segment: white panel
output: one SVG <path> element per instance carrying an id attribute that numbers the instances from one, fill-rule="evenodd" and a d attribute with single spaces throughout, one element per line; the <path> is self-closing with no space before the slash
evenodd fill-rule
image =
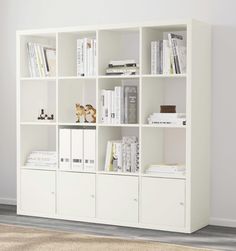
<path id="1" fill-rule="evenodd" d="M 87 171 L 95 171 L 95 165 L 96 147 L 96 130 L 92 129 L 84 129 L 84 170 Z"/>
<path id="2" fill-rule="evenodd" d="M 71 151 L 72 165 L 72 169 L 81 170 L 83 170 L 83 130 L 81 129 L 72 129 L 71 132 L 71 143 L 72 147 Z"/>
<path id="3" fill-rule="evenodd" d="M 141 222 L 150 224 L 163 225 L 175 227 L 184 227 L 185 223 L 185 181 L 183 180 L 172 179 L 152 178 L 148 178 L 144 177 L 146 178 L 142 178 L 141 199 Z"/>
<path id="4" fill-rule="evenodd" d="M 78 173 L 64 172 L 59 173 L 59 193 L 58 206 L 59 214 L 67 216 L 76 217 L 95 217 L 95 174 Z"/>
<path id="5" fill-rule="evenodd" d="M 59 142 L 60 160 L 60 168 L 65 169 L 70 169 L 71 159 L 71 130 L 69 129 L 60 129 L 59 134 Z"/>
<path id="6" fill-rule="evenodd" d="M 113 220 L 111 221 L 129 222 L 138 223 L 138 178 L 136 177 L 121 176 L 105 175 L 99 175 L 97 179 L 97 217 L 100 219 Z"/>
<path id="7" fill-rule="evenodd" d="M 55 172 L 51 171 L 33 170 L 21 170 L 21 199 L 20 204 L 21 210 L 28 212 L 43 214 L 55 214 Z"/>

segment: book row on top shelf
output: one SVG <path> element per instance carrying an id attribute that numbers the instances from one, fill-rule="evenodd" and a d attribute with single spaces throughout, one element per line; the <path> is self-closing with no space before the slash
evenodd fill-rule
<path id="1" fill-rule="evenodd" d="M 185 126 L 186 122 L 186 81 L 183 79 L 158 79 L 148 78 L 142 81 L 142 85 L 140 85 L 139 79 L 117 79 L 100 79 L 97 86 L 96 80 L 90 79 L 64 79 L 58 81 L 58 88 L 55 80 L 42 81 L 34 80 L 21 82 L 20 103 L 20 121 L 24 123 L 30 122 L 37 123 L 56 123 L 54 122 L 69 124 L 78 122 L 81 123 L 96 123 L 100 125 L 134 125 L 145 124 L 161 126 L 174 126 L 178 127 Z M 163 108 L 174 107 L 173 111 L 161 111 L 161 107 Z"/>
<path id="2" fill-rule="evenodd" d="M 21 148 L 20 161 L 23 168 L 39 169 L 46 168 L 50 170 L 58 168 L 63 171 L 92 172 L 102 172 L 122 174 L 136 174 L 140 173 L 148 175 L 184 175 L 186 159 L 186 131 L 182 129 L 164 128 L 143 128 L 141 135 L 138 127 L 131 127 L 124 128 L 118 127 L 102 127 L 98 128 L 76 127 L 60 126 L 58 130 L 53 126 L 45 126 L 43 127 L 30 125 L 21 127 Z"/>
<path id="3" fill-rule="evenodd" d="M 20 39 L 21 45 L 20 49 L 21 61 L 20 78 L 37 77 L 74 77 L 78 76 L 83 77 L 87 77 L 109 75 L 154 75 L 158 74 L 162 75 L 173 75 L 178 74 L 182 75 L 186 73 L 186 48 L 187 44 L 186 37 L 186 26 L 167 26 L 163 27 L 150 27 L 102 30 L 74 32 L 61 32 L 54 34 L 30 35 L 22 35 Z"/>

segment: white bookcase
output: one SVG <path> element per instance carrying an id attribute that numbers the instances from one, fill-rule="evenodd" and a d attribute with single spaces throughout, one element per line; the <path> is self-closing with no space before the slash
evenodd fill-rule
<path id="1" fill-rule="evenodd" d="M 134 227 L 191 233 L 207 225 L 209 217 L 210 120 L 211 116 L 210 100 L 211 64 L 211 35 L 209 25 L 193 20 L 185 21 L 158 22 L 133 25 L 115 25 L 65 28 L 17 31 L 17 214 L 46 217 Z M 34 150 L 56 151 L 59 155 L 59 128 L 91 128 L 96 130 L 96 168 L 94 172 L 83 172 L 60 169 L 59 165 L 55 168 L 30 168 L 25 166 L 27 155 Z M 111 88 L 121 84 L 122 79 L 134 79 L 138 85 L 138 124 L 101 125 L 100 112 L 100 90 L 106 88 Z M 152 40 L 163 39 L 168 32 L 180 32 L 185 36 L 187 45 L 187 74 L 151 75 L 151 49 L 150 44 Z M 138 173 L 117 173 L 104 171 L 107 140 L 113 140 L 130 135 L 139 137 L 140 148 L 140 167 Z M 55 46 L 57 55 L 57 72 L 55 76 L 42 78 L 31 78 L 29 73 L 26 42 L 35 42 Z M 97 38 L 97 67 L 95 76 L 76 77 L 76 40 L 85 37 Z M 161 104 L 175 104 L 178 112 L 186 113 L 187 121 L 186 126 L 160 126 L 147 124 L 147 116 L 154 112 L 158 112 Z M 122 59 L 135 59 L 139 64 L 139 74 L 128 76 L 107 76 L 104 71 L 110 60 L 119 60 Z M 145 168 L 152 163 L 175 162 L 186 164 L 186 175 L 145 175 Z M 97 108 L 97 122 L 93 124 L 76 124 L 75 103 L 80 101 L 85 104 L 89 103 Z M 43 107 L 55 115 L 54 121 L 41 122 L 37 120 L 38 112 Z"/>

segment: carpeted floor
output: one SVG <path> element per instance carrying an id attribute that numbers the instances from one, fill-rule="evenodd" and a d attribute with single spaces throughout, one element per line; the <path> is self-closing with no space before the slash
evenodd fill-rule
<path id="1" fill-rule="evenodd" d="M 149 242 L 133 240 L 128 240 L 117 238 L 100 237 L 96 236 L 67 232 L 52 231 L 41 229 L 25 227 L 19 227 L 17 226 L 0 224 L 0 250 L 3 251 L 52 251 L 104 251 L 166 251 L 209 251 L 206 249 L 201 249 L 189 247 L 167 244 L 155 242 Z"/>

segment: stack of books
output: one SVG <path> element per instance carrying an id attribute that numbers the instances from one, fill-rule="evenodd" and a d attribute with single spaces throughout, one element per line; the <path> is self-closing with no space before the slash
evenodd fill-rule
<path id="1" fill-rule="evenodd" d="M 110 61 L 107 68 L 106 69 L 106 74 L 109 75 L 134 75 L 139 72 L 138 71 L 139 68 L 135 60 L 121 60 L 117 61 Z"/>
<path id="2" fill-rule="evenodd" d="M 131 172 L 133 173 L 138 172 L 139 168 L 139 149 L 138 138 L 134 136 L 127 136 L 122 138 L 122 140 L 112 141 L 108 141 L 107 144 L 106 154 L 105 165 L 105 171 L 108 172 L 112 171 L 117 172 Z"/>
<path id="3" fill-rule="evenodd" d="M 168 36 L 168 40 L 164 40 L 152 41 L 151 44 L 151 74 L 182 74 L 186 73 L 186 47 L 184 44 L 184 40 L 182 35 L 174 34 L 169 32 Z"/>
<path id="4" fill-rule="evenodd" d="M 162 175 L 166 174 L 173 175 L 177 174 L 181 175 L 185 175 L 186 168 L 185 165 L 171 164 L 164 164 L 156 165 L 158 164 L 153 164 L 148 167 L 145 172 L 147 174 Z"/>
<path id="5" fill-rule="evenodd" d="M 27 158 L 25 165 L 28 167 L 39 167 L 52 168 L 56 168 L 57 164 L 57 153 L 54 151 L 32 151 Z"/>
<path id="6" fill-rule="evenodd" d="M 138 91 L 136 83 L 131 80 L 127 80 L 122 82 L 122 86 L 117 86 L 112 90 L 101 89 L 101 123 L 108 124 L 136 124 L 138 119 L 137 120 L 138 112 Z"/>
<path id="7" fill-rule="evenodd" d="M 29 69 L 30 77 L 49 77 L 56 76 L 56 49 L 49 46 L 46 46 L 36 43 L 27 42 L 27 47 L 28 59 L 29 65 Z"/>
<path id="8" fill-rule="evenodd" d="M 82 39 L 78 39 L 77 42 L 77 76 L 92 76 L 96 75 L 96 60 L 97 56 L 96 49 L 96 39 L 90 38 L 84 38 Z"/>
<path id="9" fill-rule="evenodd" d="M 184 113 L 152 113 L 148 118 L 148 124 L 153 124 L 166 125 L 170 125 L 181 126 L 186 125 L 186 114 Z"/>

